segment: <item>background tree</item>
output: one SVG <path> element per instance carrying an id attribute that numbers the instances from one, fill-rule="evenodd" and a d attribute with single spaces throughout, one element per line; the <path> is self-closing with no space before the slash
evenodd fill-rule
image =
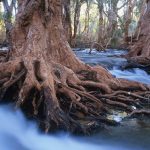
<path id="1" fill-rule="evenodd" d="M 128 54 L 127 57 L 130 58 L 131 61 L 141 64 L 149 64 L 150 62 L 150 34 L 149 36 L 150 30 L 150 25 L 149 27 L 150 21 L 150 1 L 148 0 L 146 0 L 145 3 L 145 7 L 144 11 L 141 12 L 141 17 L 139 21 L 138 29 L 136 33 L 137 37 L 138 36 L 137 40 L 133 46 L 132 45 L 131 50 Z"/>
<path id="2" fill-rule="evenodd" d="M 6 42 L 9 43 L 10 41 L 9 42 L 10 38 L 10 33 L 13 26 L 12 23 L 13 9 L 14 7 L 15 9 L 16 1 L 17 0 L 11 0 L 11 2 L 10 2 L 7 0 L 1 0 L 0 2 L 4 3 L 3 4 L 4 10 L 4 20 L 6 31 Z"/>
<path id="3" fill-rule="evenodd" d="M 104 18 L 103 14 L 104 10 L 104 1 L 102 0 L 97 0 L 99 13 L 99 28 L 98 32 L 99 30 L 98 35 L 98 43 L 101 45 L 99 49 L 101 49 L 105 44 L 103 43 L 105 43 L 104 39 L 105 41 L 104 34 L 104 29 L 105 31 L 104 26 Z"/>
<path id="4" fill-rule="evenodd" d="M 106 0 L 108 1 L 99 0 L 93 1 L 95 0 L 75 0 L 77 1 L 69 0 L 63 0 L 63 25 L 65 29 L 65 33 L 70 44 L 71 42 L 73 47 L 74 46 L 79 47 L 85 46 L 86 47 L 90 47 L 92 43 L 97 43 L 97 49 L 104 49 L 108 46 L 112 48 L 117 46 L 125 42 L 127 46 L 127 44 L 131 44 L 133 40 L 131 37 L 135 30 L 140 13 L 140 9 L 142 4 L 142 1 L 138 0 L 132 1 L 134 0 L 130 0 L 133 5 L 132 9 L 128 9 L 130 8 L 129 1 L 127 0 L 121 1 L 123 0 Z M 15 10 L 17 10 L 16 5 L 14 5 L 13 14 L 13 19 L 14 21 L 14 16 Z M 9 1 L 9 6 L 10 5 L 12 1 Z M 6 10 L 5 13 L 6 15 Z M 113 21 L 113 26 L 112 24 Z M 111 29 L 114 28 L 116 29 Z"/>
<path id="5" fill-rule="evenodd" d="M 4 42 L 5 40 L 6 35 L 4 34 L 6 34 L 5 29 L 4 21 L 3 16 L 4 14 L 2 8 L 2 3 L 0 3 L 0 44 Z"/>
<path id="6" fill-rule="evenodd" d="M 127 8 L 125 17 L 124 32 L 124 38 L 125 42 L 128 42 L 126 44 L 128 45 L 129 29 L 129 27 L 132 21 L 133 11 L 134 8 L 137 1 L 135 0 L 128 0 L 127 3 Z"/>
<path id="7" fill-rule="evenodd" d="M 98 1 L 90 1 L 90 5 L 86 6 L 87 1 L 81 5 L 81 15 L 79 18 L 79 25 L 77 29 L 81 31 L 77 33 L 77 40 L 74 40 L 78 43 L 79 47 L 82 40 L 84 44 L 81 45 L 86 45 L 87 42 L 92 43 L 98 43 L 100 44 L 95 44 L 95 46 L 99 45 L 101 47 L 98 49 L 103 49 L 109 46 L 110 47 L 115 47 L 123 43 L 130 44 L 132 40 L 131 39 L 133 33 L 134 33 L 140 13 L 140 8 L 142 4 L 141 1 L 137 0 L 133 1 L 133 0 L 129 2 L 128 0 L 123 1 L 119 0 L 113 1 L 115 0 L 109 0 L 105 1 L 101 0 L 96 0 Z M 84 28 L 82 28 L 82 26 L 84 27 L 85 26 L 86 15 L 90 14 L 89 15 L 90 17 L 88 25 L 89 29 L 88 28 L 89 33 L 87 37 L 85 33 L 84 35 Z M 130 39 L 129 43 L 124 39 Z M 84 17 L 83 14 L 86 14 Z M 86 7 L 90 7 L 90 9 L 88 8 Z M 82 12 L 85 11 L 85 13 Z M 93 30 L 90 29 L 93 28 Z M 89 46 L 88 44 L 87 47 Z"/>
<path id="8" fill-rule="evenodd" d="M 69 43 L 71 44 L 72 36 L 72 29 L 71 14 L 71 4 L 70 0 L 64 0 L 63 3 L 64 7 L 63 20 L 63 24 L 66 36 Z"/>

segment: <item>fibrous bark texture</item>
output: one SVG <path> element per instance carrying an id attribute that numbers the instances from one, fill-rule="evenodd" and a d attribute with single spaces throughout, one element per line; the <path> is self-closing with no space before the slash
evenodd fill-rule
<path id="1" fill-rule="evenodd" d="M 146 2 L 145 7 L 145 11 L 143 12 L 142 10 L 141 14 L 142 13 L 141 17 L 139 21 L 138 27 L 138 31 L 136 31 L 136 41 L 132 47 L 131 46 L 131 51 L 128 53 L 127 58 L 133 63 L 138 63 L 142 65 L 146 65 L 150 64 L 150 0 L 149 0 L 147 1 Z"/>
<path id="2" fill-rule="evenodd" d="M 70 0 L 64 0 L 64 5 L 63 3 L 64 7 L 63 21 L 63 25 L 65 32 L 66 37 L 69 43 L 71 43 L 72 36 L 72 32 L 71 17 L 71 9 L 70 11 L 71 7 L 71 3 Z"/>
<path id="3" fill-rule="evenodd" d="M 107 114 L 109 114 L 111 109 L 122 109 L 130 113 L 133 111 L 131 105 L 141 109 L 148 104 L 150 92 L 148 86 L 137 82 L 133 82 L 122 79 L 116 79 L 106 70 L 99 66 L 92 67 L 85 64 L 78 59 L 71 50 L 64 33 L 62 22 L 62 0 L 19 0 L 18 3 L 19 7 L 15 25 L 12 34 L 12 49 L 9 53 L 9 60 L 0 64 L 0 99 L 10 99 L 15 100 L 18 106 L 22 106 L 28 113 L 36 118 L 44 125 L 45 131 L 51 130 L 55 128 L 64 129 L 74 132 L 80 132 L 85 133 L 89 132 L 92 127 L 100 126 L 104 124 L 115 124 L 115 122 L 107 119 Z"/>

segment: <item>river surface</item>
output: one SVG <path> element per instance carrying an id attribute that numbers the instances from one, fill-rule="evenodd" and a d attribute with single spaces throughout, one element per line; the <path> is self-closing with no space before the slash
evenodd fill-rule
<path id="1" fill-rule="evenodd" d="M 125 121 L 125 120 L 121 122 L 121 126 L 115 127 L 110 127 L 106 130 L 100 131 L 96 134 L 91 136 L 81 137 L 74 137 L 67 133 L 61 133 L 53 135 L 45 135 L 39 132 L 36 123 L 26 120 L 24 116 L 20 110 L 15 110 L 13 106 L 9 105 L 1 105 L 0 108 L 0 150 L 150 150 L 150 119 L 146 119 L 145 121 L 133 119 L 129 121 Z M 92 51 L 91 55 L 88 54 L 89 50 L 76 50 L 75 52 L 78 57 L 87 63 L 92 65 L 96 65 L 100 64 L 110 71 L 114 76 L 131 80 L 139 81 L 150 85 L 150 76 L 144 71 L 137 68 L 130 70 L 122 71 L 119 66 L 126 64 L 126 60 L 122 58 L 118 58 L 117 55 L 126 53 L 126 51 L 110 50 L 106 52 L 97 53 L 96 51 Z M 117 114 L 113 116 L 115 120 L 121 121 L 123 114 Z"/>

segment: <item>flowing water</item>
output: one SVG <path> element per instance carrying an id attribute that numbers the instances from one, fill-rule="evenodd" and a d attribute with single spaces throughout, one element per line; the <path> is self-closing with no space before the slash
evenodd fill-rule
<path id="1" fill-rule="evenodd" d="M 10 105 L 4 106 L 0 105 L 0 150 L 150 150 L 150 118 L 144 121 L 133 119 L 129 121 L 122 121 L 121 126 L 115 127 L 110 127 L 106 130 L 100 132 L 92 136 L 86 137 L 73 137 L 67 133 L 62 133 L 54 135 L 44 135 L 38 131 L 36 123 L 26 120 L 24 116 L 20 110 L 14 110 L 14 107 Z M 126 51 L 109 50 L 105 52 L 98 53 L 94 50 L 91 55 L 88 54 L 88 50 L 77 51 L 76 49 L 75 53 L 84 61 L 89 64 L 94 65 L 100 64 L 109 70 L 114 76 L 131 80 L 139 81 L 150 85 L 150 76 L 144 71 L 137 68 L 132 70 L 122 71 L 120 70 L 120 66 L 126 64 L 126 60 L 116 56 L 118 55 L 126 53 Z M 119 121 L 121 121 L 125 113 L 120 113 L 118 114 L 114 114 L 113 118 Z"/>

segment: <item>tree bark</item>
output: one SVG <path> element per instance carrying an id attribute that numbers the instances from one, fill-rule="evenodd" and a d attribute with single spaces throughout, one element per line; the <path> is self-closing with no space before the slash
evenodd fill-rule
<path id="1" fill-rule="evenodd" d="M 90 16 L 90 12 L 91 2 L 87 0 L 86 3 L 86 7 L 85 16 L 84 25 L 84 29 L 82 33 L 83 34 L 87 35 L 88 37 L 89 35 L 89 28 Z"/>
<path id="2" fill-rule="evenodd" d="M 138 33 L 136 32 L 137 37 L 138 35 L 137 42 L 131 47 L 131 51 L 127 54 L 127 58 L 132 62 L 137 63 L 144 65 L 150 64 L 150 33 L 149 35 L 150 31 L 150 0 L 147 0 L 145 6 L 146 6 L 145 9 L 144 14 L 142 10 L 141 14 L 142 13 L 141 17 L 139 21 L 138 29 Z"/>
<path id="3" fill-rule="evenodd" d="M 78 28 L 80 16 L 81 7 L 82 3 L 86 0 L 76 0 L 75 5 L 74 19 L 74 31 L 72 39 L 72 45 L 75 46 L 76 39 L 77 35 Z"/>
<path id="4" fill-rule="evenodd" d="M 111 0 L 109 3 L 108 18 L 109 23 L 107 29 L 108 33 L 107 31 L 108 44 L 107 42 L 106 47 L 109 45 L 112 45 L 110 46 L 115 47 L 116 45 L 116 31 L 118 27 L 117 24 L 117 5 L 119 1 L 117 0 Z"/>
<path id="5" fill-rule="evenodd" d="M 11 36 L 13 48 L 10 54 L 9 61 L 0 64 L 0 99 L 11 99 L 16 101 L 18 106 L 26 107 L 26 111 L 31 114 L 39 120 L 44 123 L 45 131 L 47 132 L 53 128 L 85 133 L 90 132 L 93 127 L 97 126 L 99 127 L 103 124 L 113 124 L 116 122 L 107 119 L 107 114 L 110 113 L 108 107 L 115 109 L 119 107 L 128 112 L 132 112 L 131 106 L 137 105 L 142 101 L 146 105 L 149 101 L 148 97 L 149 95 L 149 87 L 146 85 L 121 79 L 116 79 L 105 69 L 99 66 L 92 67 L 85 64 L 79 60 L 71 50 L 64 33 L 62 21 L 62 0 L 19 0 L 18 3 L 19 6 L 15 24 Z"/>
<path id="6" fill-rule="evenodd" d="M 103 2 L 104 4 L 103 0 L 97 0 L 98 4 L 99 16 L 99 26 L 98 39 L 98 43 L 102 46 L 100 46 L 96 49 L 100 50 L 104 50 L 102 48 L 105 44 L 105 43 L 104 39 L 105 41 L 104 37 L 104 22 L 103 13 L 104 9 Z"/>
<path id="7" fill-rule="evenodd" d="M 124 33 L 124 40 L 126 45 L 128 45 L 128 44 L 129 40 L 128 42 L 129 32 L 129 27 L 131 23 L 132 19 L 132 13 L 136 3 L 136 0 L 129 0 L 128 2 L 126 15 L 125 18 Z"/>
<path id="8" fill-rule="evenodd" d="M 6 41 L 7 43 L 11 43 L 10 39 L 11 41 L 10 36 L 11 30 L 13 26 L 12 23 L 12 16 L 14 5 L 16 4 L 16 0 L 12 0 L 9 6 L 8 0 L 3 0 L 2 3 L 3 1 L 4 13 L 4 20 L 6 31 Z"/>
<path id="9" fill-rule="evenodd" d="M 71 18 L 71 13 L 70 6 L 71 8 L 70 4 L 70 0 L 65 0 L 64 3 L 64 8 L 63 21 L 63 25 L 65 32 L 65 34 L 69 43 L 70 45 L 71 43 L 72 37 L 72 33 Z"/>

